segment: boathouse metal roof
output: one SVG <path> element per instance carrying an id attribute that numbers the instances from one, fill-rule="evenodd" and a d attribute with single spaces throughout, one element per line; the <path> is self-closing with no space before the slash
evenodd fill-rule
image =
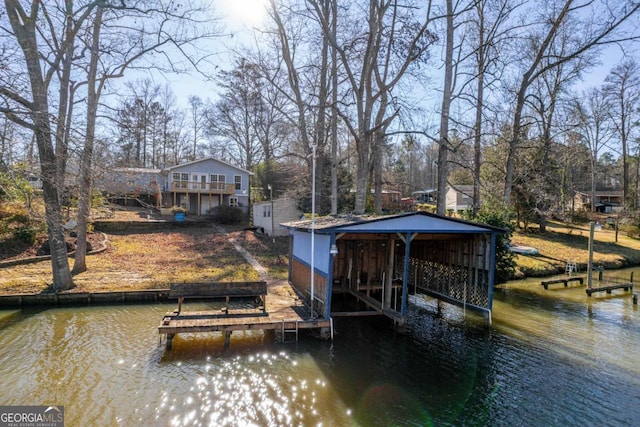
<path id="1" fill-rule="evenodd" d="M 321 234 L 342 233 L 438 233 L 464 234 L 487 233 L 495 234 L 504 233 L 503 229 L 492 226 L 424 212 L 412 212 L 405 214 L 369 217 L 355 216 L 334 217 L 332 216 L 315 218 L 315 225 L 308 219 L 280 224 L 284 227 L 301 231 L 314 229 L 314 231 Z"/>

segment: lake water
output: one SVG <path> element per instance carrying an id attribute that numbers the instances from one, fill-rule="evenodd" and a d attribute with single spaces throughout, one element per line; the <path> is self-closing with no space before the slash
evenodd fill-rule
<path id="1" fill-rule="evenodd" d="M 66 426 L 195 426 L 199 425 L 414 426 L 635 426 L 640 421 L 640 314 L 629 293 L 621 291 L 586 298 L 584 288 L 555 285 L 545 292 L 539 279 L 506 284 L 496 293 L 492 329 L 486 330 L 478 318 L 446 304 L 438 316 L 434 300 L 420 302 L 423 308 L 412 307 L 408 334 L 396 334 L 385 319 L 359 318 L 337 320 L 335 341 L 322 341 L 304 334 L 298 343 L 276 344 L 272 334 L 259 331 L 232 334 L 231 346 L 224 350 L 222 333 L 175 337 L 173 351 L 165 351 L 156 331 L 163 314 L 174 305 L 148 305 L 0 311 L 0 405 L 65 405 Z"/>

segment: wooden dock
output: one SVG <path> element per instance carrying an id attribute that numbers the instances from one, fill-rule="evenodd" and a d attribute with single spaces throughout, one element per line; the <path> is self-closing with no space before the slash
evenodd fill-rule
<path id="1" fill-rule="evenodd" d="M 333 324 L 332 319 L 328 319 L 313 317 L 307 308 L 298 299 L 276 293 L 269 292 L 263 307 L 254 308 L 234 308 L 227 303 L 223 309 L 202 311 L 184 311 L 184 305 L 180 304 L 180 311 L 176 310 L 165 314 L 158 328 L 159 334 L 166 336 L 166 348 L 171 350 L 175 334 L 189 333 L 225 332 L 225 346 L 230 345 L 230 338 L 233 331 L 262 330 L 275 330 L 284 342 L 286 334 L 294 334 L 297 341 L 298 331 L 302 329 L 323 329 L 333 335 Z M 193 298 L 198 298 L 198 295 L 187 295 Z"/>
<path id="2" fill-rule="evenodd" d="M 556 284 L 563 283 L 565 288 L 566 287 L 567 287 L 569 282 L 574 282 L 578 281 L 582 286 L 583 282 L 583 278 L 581 277 L 570 277 L 568 278 L 551 280 L 547 281 L 542 281 L 541 284 L 543 286 L 545 290 L 549 288 L 547 287 L 552 284 Z"/>
<path id="3" fill-rule="evenodd" d="M 630 283 L 625 283 L 611 284 L 604 286 L 588 288 L 586 290 L 587 296 L 591 296 L 592 293 L 601 292 L 606 291 L 607 294 L 611 294 L 613 290 L 618 289 L 624 289 L 624 291 L 633 290 L 633 284 L 629 282 Z"/>

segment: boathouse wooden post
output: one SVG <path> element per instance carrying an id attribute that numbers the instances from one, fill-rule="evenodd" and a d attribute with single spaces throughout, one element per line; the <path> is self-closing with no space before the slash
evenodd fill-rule
<path id="1" fill-rule="evenodd" d="M 588 245 L 588 253 L 587 284 L 587 288 L 590 289 L 592 288 L 592 280 L 593 258 L 593 251 L 594 229 L 594 223 L 590 221 L 590 229 Z"/>
<path id="2" fill-rule="evenodd" d="M 391 304 L 393 284 L 393 271 L 394 267 L 395 247 L 395 239 L 391 237 L 388 241 L 388 247 L 387 251 L 388 255 L 387 260 L 387 264 L 383 294 L 384 294 L 384 304 L 382 308 L 390 308 Z"/>
<path id="3" fill-rule="evenodd" d="M 407 310 L 408 290 L 410 259 L 411 254 L 410 249 L 412 240 L 418 233 L 407 233 L 406 237 L 405 248 L 405 257 L 403 277 L 403 292 L 402 297 L 401 312 L 402 316 L 406 316 Z"/>
<path id="4" fill-rule="evenodd" d="M 492 309 L 495 274 L 496 252 L 496 234 L 492 233 L 490 236 L 489 276 L 488 291 L 488 311 L 485 317 L 485 326 L 491 326 L 492 322 Z M 486 240 L 482 238 L 483 244 L 487 245 L 486 244 Z"/>
<path id="5" fill-rule="evenodd" d="M 339 254 L 330 252 L 330 256 L 328 261 L 327 284 L 327 291 L 325 297 L 325 306 L 324 319 L 330 319 L 331 315 L 331 306 L 333 289 L 335 257 Z M 330 237 L 329 247 L 331 248 L 335 245 L 337 251 L 336 234 L 332 233 Z"/>

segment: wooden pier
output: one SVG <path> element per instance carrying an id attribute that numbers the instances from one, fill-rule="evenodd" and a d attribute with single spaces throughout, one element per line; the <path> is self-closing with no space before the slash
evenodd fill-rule
<path id="1" fill-rule="evenodd" d="M 611 294 L 613 290 L 618 289 L 624 289 L 624 291 L 633 290 L 633 284 L 629 282 L 627 283 L 609 284 L 609 285 L 597 287 L 587 288 L 586 290 L 587 296 L 591 296 L 592 293 L 601 292 L 606 291 L 607 294 Z"/>
<path id="2" fill-rule="evenodd" d="M 541 284 L 543 286 L 545 290 L 549 288 L 547 287 L 552 284 L 556 284 L 563 283 L 565 288 L 566 287 L 567 287 L 569 282 L 574 282 L 578 281 L 582 286 L 583 282 L 583 278 L 581 277 L 570 277 L 568 278 L 551 280 L 547 281 L 542 281 Z"/>
<path id="3" fill-rule="evenodd" d="M 284 342 L 286 334 L 295 334 L 296 341 L 299 329 L 321 329 L 328 330 L 332 338 L 333 330 L 333 324 L 332 319 L 314 318 L 305 306 L 293 299 L 270 294 L 268 300 L 264 297 L 267 292 L 266 284 L 261 282 L 239 284 L 236 288 L 242 288 L 243 292 L 235 290 L 229 295 L 229 283 L 222 285 L 214 283 L 194 286 L 172 285 L 171 292 L 180 299 L 179 308 L 166 314 L 163 318 L 158 328 L 159 334 L 166 336 L 166 348 L 171 350 L 175 334 L 186 333 L 225 332 L 225 346 L 230 345 L 230 338 L 233 331 L 260 330 L 275 330 Z M 183 298 L 201 299 L 206 298 L 218 298 L 225 301 L 225 306 L 218 310 L 196 311 L 184 311 Z M 256 308 L 233 308 L 228 305 L 229 296 L 240 297 L 257 296 L 262 304 Z"/>
<path id="4" fill-rule="evenodd" d="M 588 297 L 590 297 L 592 293 L 601 292 L 605 292 L 610 295 L 614 289 L 622 289 L 625 291 L 633 291 L 633 285 L 634 277 L 633 270 L 630 274 L 629 282 L 615 283 L 610 283 L 602 286 L 594 287 L 587 287 L 586 292 Z M 599 272 L 598 280 L 601 281 L 602 279 L 602 268 Z"/>

